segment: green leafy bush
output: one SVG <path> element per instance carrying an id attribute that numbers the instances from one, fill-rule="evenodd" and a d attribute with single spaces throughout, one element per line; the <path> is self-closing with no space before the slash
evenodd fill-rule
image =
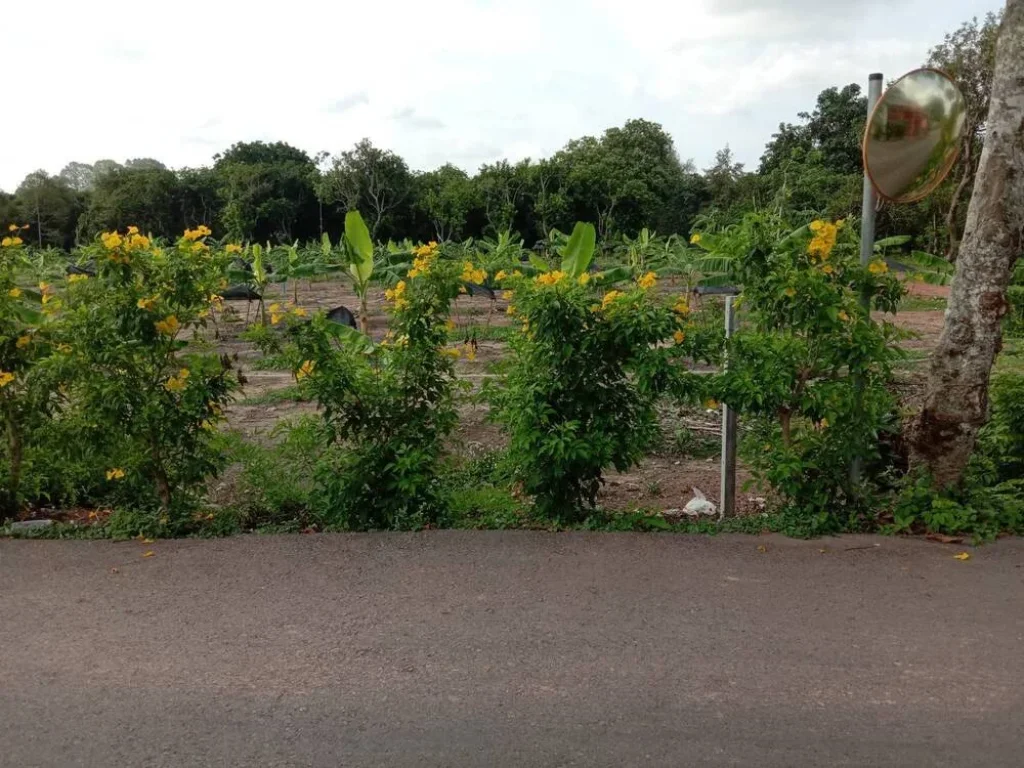
<path id="1" fill-rule="evenodd" d="M 391 331 L 380 345 L 348 327 L 329 322 L 322 314 L 307 322 L 293 323 L 294 347 L 291 351 L 296 376 L 321 405 L 328 442 L 344 449 L 335 453 L 336 463 L 319 473 L 318 484 L 325 522 L 346 529 L 413 528 L 438 522 L 446 512 L 437 476 L 445 440 L 456 424 L 454 360 L 460 351 L 447 347 L 449 305 L 459 295 L 462 265 L 437 260 L 429 246 L 419 254 L 409 278 L 386 292 L 392 316 Z"/>
<path id="2" fill-rule="evenodd" d="M 0 440 L 0 480 L 4 484 L 0 503 L 0 520 L 16 515 L 23 500 L 23 482 L 26 470 L 31 468 L 37 446 L 52 430 L 52 419 L 65 400 L 63 385 L 70 369 L 67 354 L 71 350 L 63 341 L 59 317 L 61 301 L 54 286 L 45 282 L 36 282 L 37 271 L 23 249 L 20 228 L 12 224 L 0 244 L 0 412 L 4 433 Z"/>
<path id="3" fill-rule="evenodd" d="M 688 304 L 681 298 L 673 309 L 660 304 L 651 291 L 657 279 L 649 272 L 626 290 L 598 291 L 587 269 L 593 253 L 593 227 L 579 225 L 563 251 L 561 270 L 543 272 L 535 277 L 511 276 L 505 280 L 514 293 L 509 312 L 522 322 L 522 332 L 510 343 L 514 355 L 506 380 L 492 395 L 496 416 L 510 436 L 509 457 L 525 492 L 535 497 L 539 513 L 551 519 L 569 521 L 581 519 L 595 504 L 604 471 L 612 466 L 621 471 L 636 463 L 658 434 L 654 405 L 660 394 L 693 395 L 698 388 L 696 377 L 685 375 L 680 361 L 702 353 L 699 334 L 687 324 Z"/>
<path id="4" fill-rule="evenodd" d="M 879 457 L 879 433 L 896 428 L 895 403 L 887 388 L 891 364 L 898 355 L 891 327 L 874 322 L 859 301 L 866 296 L 877 310 L 894 311 L 902 294 L 902 287 L 879 258 L 862 268 L 857 258 L 857 241 L 841 223 L 818 221 L 791 231 L 775 217 L 750 215 L 740 225 L 700 236 L 700 246 L 723 256 L 731 264 L 733 280 L 744 288 L 739 301 L 746 311 L 744 324 L 729 342 L 727 370 L 714 378 L 716 396 L 737 410 L 746 423 L 759 426 L 760 445 L 752 440 L 748 458 L 755 472 L 770 484 L 785 512 L 796 519 L 807 534 L 847 528 L 864 508 L 872 482 L 885 475 L 883 467 L 870 465 Z M 867 462 L 860 484 L 852 481 L 850 467 L 856 458 Z"/>
<path id="5" fill-rule="evenodd" d="M 967 534 L 980 538 L 990 538 L 1005 532 L 1024 533 L 1024 375 L 1004 373 L 995 377 L 990 388 L 991 408 L 989 421 L 979 432 L 977 444 L 961 487 L 943 492 L 936 491 L 928 477 L 915 477 L 902 492 L 894 508 L 894 530 L 899 531 L 924 531 L 948 534 Z"/>
<path id="6" fill-rule="evenodd" d="M 187 330 L 205 327 L 228 254 L 211 251 L 204 241 L 210 231 L 203 227 L 187 232 L 173 248 L 164 251 L 132 227 L 126 234 L 107 233 L 85 253 L 96 261 L 96 276 L 70 284 L 67 296 L 67 339 L 80 373 L 73 383 L 71 395 L 93 423 L 103 426 L 114 464 L 105 471 L 116 504 L 153 509 L 159 506 L 161 517 L 187 514 L 195 493 L 222 464 L 222 456 L 212 447 L 211 434 L 238 382 L 228 360 L 209 354 L 185 354 Z"/>

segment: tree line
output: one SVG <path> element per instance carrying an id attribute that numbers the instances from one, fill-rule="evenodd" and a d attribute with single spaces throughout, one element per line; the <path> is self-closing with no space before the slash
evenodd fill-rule
<path id="1" fill-rule="evenodd" d="M 375 239 L 440 240 L 474 238 L 509 230 L 532 242 L 579 221 L 592 222 L 603 239 L 636 234 L 643 226 L 664 233 L 687 233 L 699 219 L 702 226 L 730 222 L 747 210 L 777 207 L 799 215 L 841 218 L 859 213 L 861 186 L 860 144 L 867 102 L 858 84 L 822 90 L 811 112 L 800 112 L 795 122 L 781 124 L 768 143 L 756 170 L 746 170 L 726 145 L 705 170 L 681 159 L 671 136 L 657 123 L 638 118 L 598 135 L 573 139 L 549 158 L 485 164 L 473 176 L 449 163 L 431 171 L 414 172 L 404 158 L 365 139 L 337 155 L 311 154 L 282 142 L 239 142 L 215 157 L 209 167 L 170 169 L 154 158 L 70 164 L 55 176 L 41 170 L 29 174 L 11 195 L 0 191 L 0 221 L 30 222 L 34 245 L 70 248 L 105 231 L 134 225 L 157 236 L 170 237 L 205 223 L 218 235 L 240 240 L 287 242 L 341 234 L 346 210 L 362 210 Z M 967 98 L 969 127 L 956 169 L 934 194 L 918 204 L 885 208 L 879 219 L 879 235 L 911 234 L 914 247 L 954 258 L 984 134 L 999 16 L 965 22 L 930 51 L 926 64 L 944 69 L 959 82 Z"/>

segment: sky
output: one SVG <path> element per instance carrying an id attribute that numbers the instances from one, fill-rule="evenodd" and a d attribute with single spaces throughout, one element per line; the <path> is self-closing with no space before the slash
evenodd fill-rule
<path id="1" fill-rule="evenodd" d="M 549 156 L 570 140 L 640 117 L 661 123 L 673 137 L 680 156 L 705 169 L 725 144 L 752 169 L 777 125 L 813 108 L 816 95 L 826 87 L 865 82 L 873 70 L 892 78 L 925 62 L 929 48 L 962 22 L 1001 7 L 1000 0 L 470 0 L 290 0 L 286 2 L 201 0 L 38 0 L 20 5 L 16 26 L 6 27 L 2 47 L 5 72 L 18 71 L 16 91 L 0 102 L 0 188 L 12 192 L 26 174 L 40 168 L 55 174 L 68 162 L 153 157 L 172 167 L 208 165 L 213 155 L 242 140 L 284 141 L 308 151 L 337 153 L 365 137 L 402 155 L 414 170 L 428 170 L 449 161 L 472 172 L 485 162 Z"/>

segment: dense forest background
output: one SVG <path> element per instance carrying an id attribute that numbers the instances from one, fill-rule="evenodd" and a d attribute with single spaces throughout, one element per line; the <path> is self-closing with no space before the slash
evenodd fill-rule
<path id="1" fill-rule="evenodd" d="M 708 169 L 681 159 L 674 141 L 659 124 L 636 118 L 596 136 L 573 139 L 550 158 L 486 164 L 472 176 L 449 163 L 431 171 L 413 171 L 402 157 L 365 140 L 333 156 L 325 152 L 313 156 L 286 143 L 240 142 L 214 157 L 210 167 L 171 169 L 153 158 L 70 163 L 56 176 L 41 170 L 29 174 L 12 193 L 0 192 L 0 222 L 30 222 L 33 245 L 71 248 L 102 231 L 134 225 L 157 236 L 170 237 L 199 224 L 211 225 L 216 236 L 242 240 L 285 242 L 340 235 L 346 209 L 360 209 L 377 240 L 411 238 L 415 240 L 480 238 L 506 231 L 518 232 L 530 245 L 554 228 L 568 230 L 574 221 L 592 221 L 603 239 L 635 235 L 643 226 L 664 234 L 688 232 L 699 219 L 701 226 L 728 223 L 747 210 L 777 206 L 795 217 L 859 215 L 862 180 L 860 146 L 867 101 L 856 83 L 822 90 L 810 112 L 799 112 L 794 123 L 782 123 L 770 139 L 756 169 L 746 169 L 725 146 Z M 929 52 L 925 64 L 946 70 L 959 82 L 967 98 L 969 129 L 956 167 L 936 193 L 916 205 L 887 206 L 878 219 L 879 236 L 911 234 L 913 247 L 954 259 L 983 138 L 999 17 L 967 21 Z"/>

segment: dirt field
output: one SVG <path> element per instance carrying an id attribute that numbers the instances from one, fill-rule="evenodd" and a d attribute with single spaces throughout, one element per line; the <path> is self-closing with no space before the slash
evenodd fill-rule
<path id="1" fill-rule="evenodd" d="M 693 411 L 682 414 L 667 411 L 661 415 L 667 444 L 627 473 L 610 473 L 599 501 L 610 510 L 627 510 L 642 507 L 652 510 L 682 508 L 692 497 L 695 486 L 717 503 L 719 496 L 719 469 L 715 442 L 720 438 L 718 413 Z M 291 372 L 259 369 L 260 352 L 241 338 L 246 316 L 254 318 L 257 305 L 241 301 L 230 301 L 207 336 L 214 343 L 218 352 L 236 356 L 247 381 L 240 399 L 228 411 L 228 426 L 253 440 L 267 440 L 276 424 L 317 410 L 313 403 L 284 400 L 270 402 L 273 393 L 295 384 Z M 918 364 L 937 341 L 944 317 L 941 310 L 903 312 L 889 319 L 912 334 L 902 343 L 913 357 L 902 377 L 901 388 L 913 394 L 923 367 Z M 460 408 L 461 418 L 452 447 L 454 453 L 471 458 L 501 447 L 505 439 L 499 427 L 488 420 L 487 405 L 468 401 Z M 508 325 L 507 301 L 463 296 L 456 302 L 453 317 L 459 329 L 484 328 Z M 309 311 L 326 310 L 343 305 L 356 312 L 359 303 L 348 284 L 333 280 L 299 284 L 298 305 Z M 457 373 L 477 391 L 484 380 L 493 374 L 493 363 L 508 354 L 504 341 L 481 340 L 475 361 L 458 360 Z M 738 513 L 747 514 L 762 510 L 765 492 L 749 485 L 750 476 L 741 466 L 739 478 Z M 369 300 L 371 336 L 380 341 L 386 332 L 387 322 L 382 291 L 373 291 Z M 684 427 L 699 440 L 695 455 L 678 451 L 672 437 Z M 949 292 L 945 287 L 913 285 L 911 295 L 937 297 Z M 266 303 L 286 300 L 275 285 Z"/>

